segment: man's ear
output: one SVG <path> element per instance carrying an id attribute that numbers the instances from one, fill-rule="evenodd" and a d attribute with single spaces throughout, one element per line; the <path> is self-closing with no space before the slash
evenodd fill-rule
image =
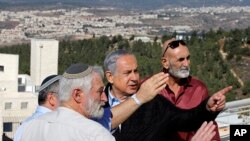
<path id="1" fill-rule="evenodd" d="M 161 63 L 163 67 L 163 68 L 168 69 L 169 67 L 169 62 L 167 58 L 166 57 L 162 57 L 161 62 Z"/>
<path id="2" fill-rule="evenodd" d="M 82 98 L 82 95 L 84 95 L 83 91 L 79 89 L 74 89 L 72 93 L 72 96 L 74 100 L 78 103 L 80 103 Z"/>
<path id="3" fill-rule="evenodd" d="M 51 93 L 48 93 L 47 98 L 47 100 L 51 106 L 55 106 L 57 103 L 57 101 L 56 96 Z"/>
<path id="4" fill-rule="evenodd" d="M 113 75 L 110 71 L 106 71 L 105 74 L 106 78 L 108 81 L 108 82 L 112 84 L 113 82 Z"/>

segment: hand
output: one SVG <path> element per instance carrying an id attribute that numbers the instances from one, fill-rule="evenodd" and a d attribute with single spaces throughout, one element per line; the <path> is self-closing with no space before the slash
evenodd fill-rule
<path id="1" fill-rule="evenodd" d="M 229 86 L 217 92 L 210 97 L 207 103 L 207 106 L 208 110 L 212 111 L 214 112 L 223 110 L 225 106 L 226 100 L 225 94 L 229 92 L 232 88 L 232 86 Z"/>
<path id="2" fill-rule="evenodd" d="M 168 80 L 168 74 L 161 72 L 154 75 L 144 82 L 142 84 L 136 94 L 136 96 L 142 104 L 147 102 L 153 99 L 161 90 L 165 88 Z"/>
<path id="3" fill-rule="evenodd" d="M 215 134 L 214 128 L 215 130 L 215 125 L 213 125 L 213 121 L 210 121 L 207 125 L 207 122 L 204 122 L 201 126 L 197 131 L 191 140 L 192 141 L 211 141 Z"/>

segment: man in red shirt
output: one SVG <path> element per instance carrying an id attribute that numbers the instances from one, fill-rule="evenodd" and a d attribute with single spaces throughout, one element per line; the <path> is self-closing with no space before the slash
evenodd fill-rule
<path id="1" fill-rule="evenodd" d="M 190 69 L 190 54 L 185 42 L 181 40 L 175 40 L 175 38 L 171 38 L 173 39 L 168 40 L 163 43 L 162 52 L 162 56 L 161 61 L 163 68 L 163 72 L 169 72 L 169 80 L 166 88 L 159 93 L 162 95 L 178 107 L 185 109 L 190 109 L 195 107 L 201 103 L 205 99 L 208 97 L 208 91 L 206 85 L 201 81 L 189 75 Z M 171 140 L 176 141 L 190 141 L 194 135 L 195 131 L 191 132 L 179 132 L 175 134 Z M 216 122 L 214 122 L 216 126 L 216 134 L 212 140 L 221 141 L 219 134 L 218 129 Z"/>

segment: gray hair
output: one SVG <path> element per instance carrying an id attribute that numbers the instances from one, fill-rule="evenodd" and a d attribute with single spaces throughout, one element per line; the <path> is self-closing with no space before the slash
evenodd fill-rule
<path id="1" fill-rule="evenodd" d="M 104 71 L 109 71 L 113 74 L 115 73 L 116 69 L 116 63 L 118 59 L 122 56 L 129 55 L 133 55 L 133 56 L 135 55 L 123 49 L 117 49 L 119 50 L 115 50 L 109 53 L 106 57 L 104 61 Z"/>
<path id="2" fill-rule="evenodd" d="M 91 73 L 81 78 L 70 79 L 63 77 L 60 79 L 59 90 L 59 94 L 60 92 L 59 98 L 60 102 L 64 102 L 70 99 L 71 93 L 75 88 L 80 88 L 85 92 L 83 93 L 89 94 L 89 92 L 92 87 L 92 81 L 94 77 L 94 73 L 97 73 L 103 80 L 104 75 L 103 70 L 100 66 L 93 66 L 93 69 Z"/>
<path id="3" fill-rule="evenodd" d="M 42 105 L 46 102 L 47 98 L 49 92 L 53 92 L 54 95 L 58 96 L 59 82 L 59 80 L 57 80 L 45 88 L 43 90 L 39 91 L 38 100 L 38 104 L 41 105 Z"/>

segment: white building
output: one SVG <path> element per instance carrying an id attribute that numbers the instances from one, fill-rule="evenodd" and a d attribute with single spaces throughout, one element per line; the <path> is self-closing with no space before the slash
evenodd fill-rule
<path id="1" fill-rule="evenodd" d="M 0 53 L 0 89 L 3 91 L 17 92 L 18 84 L 17 77 L 18 79 L 18 70 L 19 60 L 19 56 L 17 55 L 4 54 Z"/>
<path id="2" fill-rule="evenodd" d="M 8 137 L 13 138 L 14 136 L 15 131 L 22 121 L 32 114 L 35 110 L 38 102 L 37 101 L 37 95 L 33 94 L 35 93 L 27 92 L 11 92 L 3 91 L 5 92 L 0 92 L 1 94 L 1 99 L 2 107 L 1 105 L 2 123 L 1 121 L 2 125 L 1 127 L 2 131 L 0 134 L 1 134 L 1 136 L 3 131 Z"/>
<path id="3" fill-rule="evenodd" d="M 152 40 L 148 37 L 144 36 L 138 36 L 133 38 L 135 39 L 133 40 L 137 41 L 141 40 L 143 42 L 150 42 Z"/>
<path id="4" fill-rule="evenodd" d="M 31 79 L 35 85 L 35 86 L 39 86 L 44 78 L 45 78 L 49 75 L 53 75 L 58 73 L 58 55 L 59 47 L 58 49 L 59 43 L 59 41 L 51 39 L 31 39 L 31 62 L 30 67 Z"/>
<path id="5" fill-rule="evenodd" d="M 31 64 L 30 68 L 31 76 L 24 74 L 18 74 L 19 56 L 17 55 L 6 54 L 0 53 L 0 140 L 2 140 L 2 134 L 5 133 L 8 137 L 13 138 L 16 130 L 22 121 L 32 114 L 35 110 L 38 103 L 37 93 L 35 92 L 35 88 L 40 86 L 42 80 L 49 75 L 53 74 L 57 74 L 58 66 L 58 40 L 53 40 L 31 39 Z"/>
<path id="6" fill-rule="evenodd" d="M 30 76 L 26 74 L 19 74 L 18 77 L 18 92 L 35 92 L 35 89 L 34 84 L 33 84 Z"/>
<path id="7" fill-rule="evenodd" d="M 37 104 L 37 96 L 31 92 L 27 93 L 28 92 L 19 93 L 18 90 L 18 74 L 19 56 L 17 55 L 6 54 L 0 53 L 0 116 L 1 114 L 0 121 L 0 134 L 1 136 L 4 131 L 8 137 L 13 137 L 14 131 L 16 130 L 17 126 L 19 126 L 21 121 L 22 121 L 33 113 Z M 2 135 L 0 140 L 2 140 Z"/>

